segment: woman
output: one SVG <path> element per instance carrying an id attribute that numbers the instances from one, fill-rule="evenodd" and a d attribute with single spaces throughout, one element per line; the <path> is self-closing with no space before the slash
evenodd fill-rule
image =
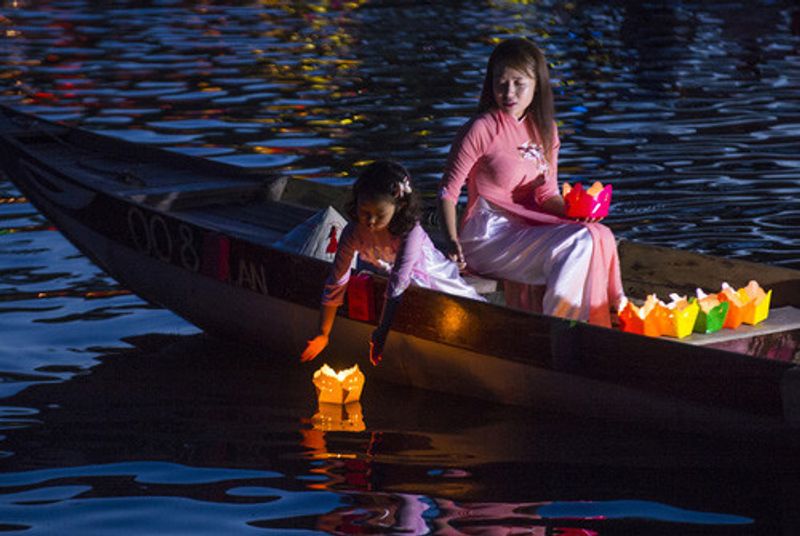
<path id="1" fill-rule="evenodd" d="M 616 307 L 624 294 L 622 287 L 615 240 L 609 229 L 593 220 L 582 222 L 564 219 L 565 207 L 557 186 L 557 159 L 560 144 L 554 119 L 553 97 L 546 60 L 539 48 L 526 39 L 511 39 L 497 45 L 489 60 L 477 115 L 462 128 L 451 150 L 439 195 L 448 256 L 462 266 L 467 265 L 478 273 L 507 280 L 507 288 L 520 289 L 532 285 L 546 285 L 540 309 L 547 314 L 610 326 L 610 306 Z M 465 182 L 468 190 L 468 201 L 459 238 L 456 222 L 456 204 Z M 526 303 L 519 300 L 507 295 L 508 302 Z"/>

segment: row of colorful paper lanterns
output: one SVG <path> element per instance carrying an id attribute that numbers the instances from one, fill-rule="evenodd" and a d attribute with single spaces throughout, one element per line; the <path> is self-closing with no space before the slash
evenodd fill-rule
<path id="1" fill-rule="evenodd" d="M 760 323 L 768 317 L 772 291 L 765 292 L 757 282 L 753 280 L 744 287 L 735 290 L 726 283 L 722 283 L 722 288 L 718 293 L 708 294 L 698 288 L 696 292 L 697 296 L 689 298 L 670 293 L 671 303 L 665 303 L 657 298 L 656 294 L 649 295 L 641 308 L 628 300 L 620 307 L 619 316 L 620 326 L 623 331 L 657 337 L 664 335 L 677 338 L 684 338 L 693 333 L 713 333 L 723 328 L 736 329 L 743 323 L 753 325 Z"/>

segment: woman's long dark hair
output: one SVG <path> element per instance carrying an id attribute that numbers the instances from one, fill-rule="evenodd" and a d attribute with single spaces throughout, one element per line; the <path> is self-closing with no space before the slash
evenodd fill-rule
<path id="1" fill-rule="evenodd" d="M 543 53 L 536 45 L 527 39 L 519 38 L 513 38 L 504 41 L 495 47 L 489 59 L 478 109 L 480 114 L 496 107 L 493 85 L 493 80 L 496 70 L 508 67 L 528 74 L 535 78 L 536 86 L 533 100 L 527 111 L 527 118 L 534 130 L 539 132 L 545 155 L 549 157 L 554 139 L 554 119 L 555 115 L 553 95 L 547 62 Z"/>
<path id="2" fill-rule="evenodd" d="M 372 200 L 384 198 L 394 202 L 396 208 L 395 213 L 388 226 L 390 233 L 396 236 L 405 236 L 421 219 L 421 204 L 419 195 L 406 168 L 399 163 L 389 160 L 378 160 L 368 165 L 359 176 L 352 188 L 352 196 L 346 206 L 346 212 L 352 221 L 358 221 L 357 206 L 359 199 L 368 199 Z M 402 192 L 402 186 L 405 180 L 411 187 L 411 192 Z"/>

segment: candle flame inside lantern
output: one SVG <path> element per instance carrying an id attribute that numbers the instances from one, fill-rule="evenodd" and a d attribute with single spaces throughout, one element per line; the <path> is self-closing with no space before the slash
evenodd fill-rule
<path id="1" fill-rule="evenodd" d="M 336 371 L 326 364 L 325 364 L 314 373 L 313 380 L 316 389 L 319 402 L 324 403 L 344 404 L 359 401 L 365 380 L 364 374 L 360 370 L 357 364 L 350 368 L 339 371 Z"/>

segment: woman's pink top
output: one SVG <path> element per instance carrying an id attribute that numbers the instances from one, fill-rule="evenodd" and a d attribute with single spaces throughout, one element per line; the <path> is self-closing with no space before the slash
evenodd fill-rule
<path id="1" fill-rule="evenodd" d="M 463 186 L 467 183 L 468 201 L 464 219 L 468 219 L 480 197 L 511 214 L 521 217 L 532 225 L 561 224 L 568 223 L 586 225 L 593 239 L 593 254 L 585 285 L 589 284 L 590 322 L 610 326 L 609 305 L 624 295 L 619 268 L 619 263 L 614 236 L 608 228 L 598 223 L 581 223 L 544 212 L 541 207 L 546 200 L 559 194 L 557 179 L 557 158 L 560 144 L 556 130 L 548 160 L 544 157 L 540 135 L 527 120 L 520 121 L 501 110 L 494 109 L 483 113 L 466 124 L 460 132 L 452 147 L 439 193 L 441 198 L 457 203 Z"/>
<path id="2" fill-rule="evenodd" d="M 557 158 L 560 145 L 557 133 L 554 127 L 554 137 L 548 160 L 544 157 L 540 134 L 531 128 L 528 120 L 519 121 L 507 113 L 497 110 L 493 110 L 480 115 L 465 125 L 454 143 L 441 186 L 440 197 L 457 203 L 461 191 L 466 181 L 468 189 L 468 200 L 465 218 L 469 218 L 479 196 L 493 204 L 534 224 L 563 223 L 563 219 L 541 210 L 540 206 L 549 198 L 559 194 L 557 180 Z M 538 180 L 541 176 L 545 180 L 542 185 Z"/>

